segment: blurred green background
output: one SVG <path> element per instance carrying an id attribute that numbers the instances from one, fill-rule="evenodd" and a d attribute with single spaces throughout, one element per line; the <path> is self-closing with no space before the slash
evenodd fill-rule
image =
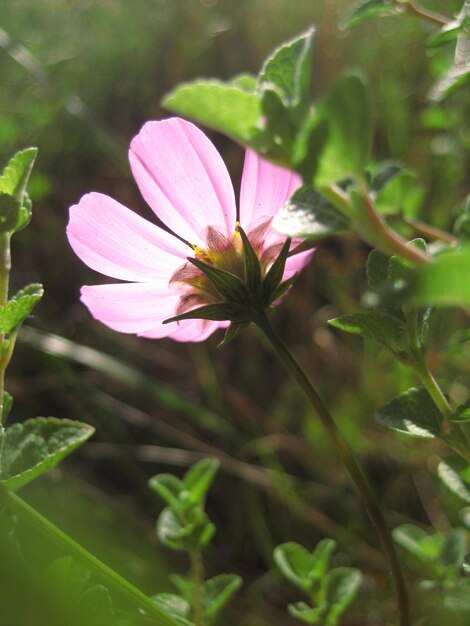
<path id="1" fill-rule="evenodd" d="M 207 505 L 219 531 L 206 559 L 209 574 L 233 570 L 247 581 L 231 608 L 235 623 L 250 626 L 291 622 L 283 608 L 293 597 L 272 567 L 272 548 L 292 538 L 310 547 L 327 535 L 339 540 L 337 563 L 358 565 L 368 576 L 365 589 L 344 624 L 381 625 L 394 608 L 386 570 L 375 536 L 346 476 L 302 395 L 252 329 L 222 351 L 217 350 L 218 336 L 201 345 L 180 345 L 167 340 L 152 342 L 115 334 L 93 320 L 78 300 L 79 286 L 102 281 L 75 257 L 64 238 L 68 207 L 90 190 L 104 192 L 152 219 L 130 176 L 126 154 L 129 141 L 145 121 L 169 116 L 160 106 L 161 97 L 178 83 L 200 77 L 228 78 L 243 72 L 257 73 L 267 55 L 280 43 L 314 24 L 317 29 L 312 96 L 319 96 L 347 69 L 360 68 L 370 81 L 375 124 L 374 157 L 399 159 L 415 170 L 426 194 L 416 217 L 447 229 L 452 225 L 454 207 L 469 190 L 467 181 L 469 136 L 468 97 L 458 96 L 445 105 L 429 108 L 425 96 L 453 49 L 429 55 L 425 44 L 434 27 L 412 18 L 372 20 L 348 32 L 340 23 L 355 1 L 329 0 L 2 0 L 0 7 L 0 165 L 22 146 L 37 145 L 40 152 L 30 188 L 34 203 L 33 223 L 13 240 L 12 290 L 40 280 L 47 293 L 24 331 L 8 373 L 7 387 L 14 397 L 13 421 L 44 414 L 79 419 L 97 426 L 97 436 L 61 468 L 24 490 L 24 496 L 45 514 L 150 593 L 169 588 L 162 571 L 185 570 L 184 559 L 158 547 L 153 537 L 153 521 L 160 507 L 146 487 L 147 478 L 160 471 L 181 471 L 202 456 L 218 456 L 223 465 Z M 369 250 L 352 237 L 320 241 L 313 263 L 304 272 L 276 315 L 276 324 L 313 380 L 363 463 L 380 496 L 391 526 L 410 520 L 442 530 L 461 522 L 458 504 L 437 487 L 433 478 L 437 445 L 401 439 L 373 422 L 374 410 L 417 381 L 377 347 L 329 329 L 326 320 L 355 309 L 365 288 L 364 265 Z M 458 341 L 458 356 L 440 350 L 459 320 L 447 312 L 436 323 L 431 365 L 456 399 L 465 399 L 469 380 L 468 343 Z M 15 602 L 16 579 L 6 576 L 0 596 L 11 600 L 2 606 L 8 626 L 53 624 L 47 609 L 35 600 Z M 210 134 L 227 162 L 237 190 L 244 151 L 225 137 Z M 52 549 L 35 538 L 33 573 L 18 569 L 19 579 L 43 572 Z M 460 8 L 459 0 L 429 0 L 425 5 L 450 16 Z"/>

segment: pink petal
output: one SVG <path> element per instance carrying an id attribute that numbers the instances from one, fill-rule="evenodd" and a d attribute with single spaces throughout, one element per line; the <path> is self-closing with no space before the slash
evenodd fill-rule
<path id="1" fill-rule="evenodd" d="M 198 320 L 185 320 L 168 324 L 161 327 L 157 326 L 153 329 L 139 334 L 139 336 L 152 339 L 158 338 L 167 337 L 180 342 L 198 342 L 203 341 L 220 328 L 227 327 L 230 322 L 218 322 Z"/>
<path id="2" fill-rule="evenodd" d="M 108 196 L 98 193 L 91 193 L 82 197 L 79 204 L 70 207 L 70 219 L 67 228 L 67 236 L 74 251 L 89 267 L 106 275 L 128 281 L 142 281 L 160 279 L 168 281 L 176 268 L 183 264 L 190 251 L 188 247 L 173 236 L 136 214 Z"/>
<path id="3" fill-rule="evenodd" d="M 137 183 L 144 198 L 157 215 L 169 228 L 192 244 L 205 245 L 200 235 L 206 226 L 213 226 L 227 236 L 232 236 L 235 227 L 236 209 L 233 187 L 228 172 L 222 159 L 210 140 L 195 125 L 178 118 L 172 118 L 163 121 L 146 123 L 136 137 L 132 140 L 129 153 L 130 164 Z"/>
<path id="4" fill-rule="evenodd" d="M 300 272 L 310 261 L 315 251 L 314 248 L 291 256 L 286 260 L 285 269 L 283 277 L 283 280 L 286 280 L 290 278 L 296 273 Z"/>
<path id="5" fill-rule="evenodd" d="M 263 159 L 251 150 L 246 150 L 245 160 L 242 178 L 240 196 L 240 223 L 246 231 L 252 222 L 263 216 L 273 217 L 301 184 L 301 179 L 299 175 L 279 166 L 273 164 Z"/>
<path id="6" fill-rule="evenodd" d="M 161 283 L 124 283 L 82 287 L 81 294 L 81 299 L 95 318 L 118 332 L 131 333 L 142 333 L 159 325 L 159 323 L 175 314 L 175 310 L 180 294 L 177 290 L 173 290 Z"/>

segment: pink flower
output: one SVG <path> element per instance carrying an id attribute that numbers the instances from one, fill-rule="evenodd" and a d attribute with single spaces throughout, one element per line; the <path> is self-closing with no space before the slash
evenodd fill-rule
<path id="1" fill-rule="evenodd" d="M 150 338 L 170 337 L 178 341 L 203 341 L 218 328 L 229 326 L 229 321 L 190 319 L 163 324 L 163 320 L 221 299 L 207 277 L 186 259 L 193 257 L 213 266 L 240 275 L 243 269 L 243 249 L 237 229 L 237 214 L 234 192 L 228 172 L 218 152 L 208 138 L 192 124 L 177 117 L 162 121 L 146 123 L 130 145 L 129 158 L 133 174 L 143 196 L 158 218 L 187 243 L 141 217 L 106 195 L 94 192 L 84 195 L 78 204 L 71 207 L 67 235 L 73 250 L 89 267 L 105 275 L 126 282 L 82 287 L 81 298 L 94 317 L 114 330 Z M 271 219 L 300 184 L 300 179 L 296 174 L 267 162 L 248 149 L 246 153 L 241 186 L 239 220 L 257 255 L 264 275 L 272 264 L 286 240 L 270 227 Z M 307 251 L 287 258 L 283 279 L 288 279 L 305 266 L 313 252 Z"/>

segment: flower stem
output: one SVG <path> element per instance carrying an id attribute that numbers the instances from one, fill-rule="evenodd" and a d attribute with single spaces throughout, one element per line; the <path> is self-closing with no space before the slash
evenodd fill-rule
<path id="1" fill-rule="evenodd" d="M 191 553 L 191 566 L 194 589 L 194 626 L 202 626 L 203 620 L 202 586 L 204 574 L 203 571 L 203 565 L 200 551 Z"/>
<path id="2" fill-rule="evenodd" d="M 111 568 L 105 564 L 53 524 L 32 507 L 8 489 L 0 488 L 0 499 L 12 508 L 16 514 L 23 518 L 44 534 L 61 548 L 73 555 L 75 559 L 91 570 L 105 583 L 116 590 L 130 602 L 144 611 L 148 615 L 153 618 L 158 626 L 178 626 L 177 622 L 169 616 L 145 594 Z"/>
<path id="3" fill-rule="evenodd" d="M 10 240 L 10 233 L 2 233 L 0 236 L 0 306 L 4 306 L 8 302 L 9 284 L 9 279 L 11 267 Z M 0 334 L 0 407 L 0 427 L 3 423 L 3 411 L 4 389 L 4 379 L 6 366 L 4 357 L 4 353 L 8 351 L 8 346 L 4 346 L 5 338 L 5 334 Z"/>
<path id="4" fill-rule="evenodd" d="M 351 477 L 362 499 L 370 519 L 378 534 L 387 559 L 396 590 L 400 617 L 400 626 L 411 626 L 408 596 L 406 586 L 390 532 L 376 498 L 366 480 L 348 445 L 341 434 L 332 417 L 315 389 L 289 351 L 273 329 L 266 315 L 262 313 L 255 322 L 265 335 L 288 370 L 302 388 L 331 438 Z"/>

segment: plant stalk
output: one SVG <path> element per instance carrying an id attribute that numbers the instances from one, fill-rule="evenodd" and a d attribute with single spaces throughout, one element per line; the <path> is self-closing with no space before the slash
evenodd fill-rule
<path id="1" fill-rule="evenodd" d="M 178 623 L 169 616 L 145 594 L 71 538 L 18 496 L 6 488 L 0 488 L 0 500 L 2 500 L 13 509 L 15 513 L 31 524 L 62 549 L 69 553 L 91 571 L 105 583 L 118 592 L 134 605 L 140 608 L 148 615 L 153 618 L 158 626 L 178 626 Z"/>
<path id="2" fill-rule="evenodd" d="M 9 284 L 9 279 L 11 267 L 10 238 L 11 233 L 2 233 L 0 236 L 0 306 L 4 306 L 8 302 Z M 0 426 L 2 426 L 4 414 L 3 408 L 4 392 L 4 379 L 6 367 L 5 360 L 5 354 L 8 350 L 8 346 L 4 346 L 5 336 L 2 332 L 0 335 Z"/>
<path id="3" fill-rule="evenodd" d="M 365 506 L 367 513 L 379 536 L 390 570 L 396 589 L 400 619 L 400 626 L 411 626 L 408 595 L 405 582 L 397 556 L 391 535 L 377 500 L 366 480 L 348 445 L 344 439 L 332 417 L 317 392 L 287 348 L 275 332 L 265 313 L 259 315 L 255 322 L 269 340 L 275 351 L 287 369 L 296 380 L 309 399 L 314 409 L 331 438 L 355 485 Z"/>
<path id="4" fill-rule="evenodd" d="M 191 553 L 191 565 L 194 590 L 194 626 L 202 626 L 203 620 L 202 586 L 204 577 L 203 566 L 201 555 L 200 551 Z"/>
<path id="5" fill-rule="evenodd" d="M 415 0 L 409 0 L 406 6 L 409 12 L 417 16 L 430 21 L 440 26 L 444 26 L 448 24 L 451 20 L 446 17 L 439 14 L 435 12 L 425 9 L 421 7 L 416 4 Z"/>

